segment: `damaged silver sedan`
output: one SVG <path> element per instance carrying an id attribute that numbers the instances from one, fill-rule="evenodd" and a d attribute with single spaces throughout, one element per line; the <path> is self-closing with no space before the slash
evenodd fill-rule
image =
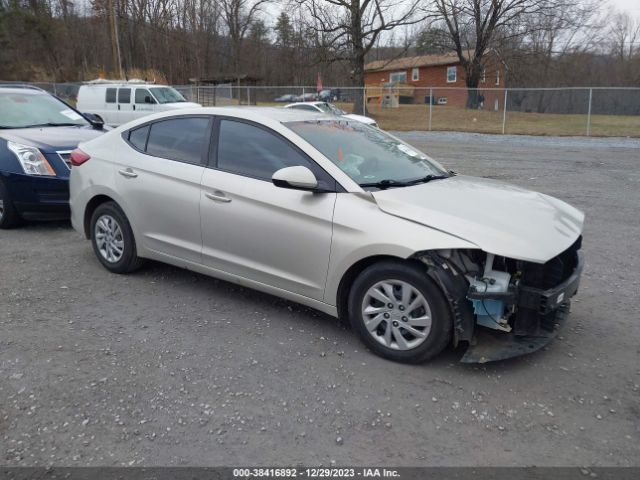
<path id="1" fill-rule="evenodd" d="M 450 344 L 468 346 L 462 362 L 483 362 L 503 359 L 539 350 L 553 338 L 568 316 L 571 297 L 577 293 L 583 261 L 580 251 L 584 214 L 558 199 L 499 182 L 454 174 L 415 148 L 378 129 L 340 117 L 293 110 L 246 108 L 206 108 L 153 115 L 120 127 L 73 151 L 70 187 L 73 226 L 91 240 L 97 259 L 112 273 L 127 273 L 139 267 L 145 258 L 166 262 L 283 297 L 348 320 L 366 345 L 377 354 L 396 361 L 419 363 L 434 357 Z"/>

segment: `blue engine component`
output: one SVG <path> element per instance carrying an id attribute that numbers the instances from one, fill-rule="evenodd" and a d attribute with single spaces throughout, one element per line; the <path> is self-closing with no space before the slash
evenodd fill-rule
<path id="1" fill-rule="evenodd" d="M 472 303 L 476 317 L 476 323 L 486 327 L 508 332 L 512 329 L 504 317 L 505 311 L 505 301 L 497 299 L 480 299 L 468 298 Z M 470 288 L 480 293 L 506 293 L 509 287 L 511 276 L 508 272 L 497 271 L 492 269 L 494 255 L 488 254 L 483 276 L 479 278 L 468 277 Z"/>
<path id="2" fill-rule="evenodd" d="M 491 328 L 497 328 L 504 313 L 505 303 L 503 300 L 471 300 L 477 320 L 477 324 Z"/>

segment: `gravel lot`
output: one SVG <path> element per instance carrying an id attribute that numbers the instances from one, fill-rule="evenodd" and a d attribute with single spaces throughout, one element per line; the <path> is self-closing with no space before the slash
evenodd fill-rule
<path id="1" fill-rule="evenodd" d="M 587 212 L 584 250 L 588 259 L 585 274 L 568 328 L 548 349 L 523 358 L 480 366 L 458 364 L 462 352 L 449 350 L 428 365 L 408 366 L 379 359 L 363 349 L 353 333 L 334 319 L 301 306 L 200 275 L 155 263 L 130 276 L 111 275 L 98 264 L 89 245 L 65 223 L 33 224 L 0 235 L 0 465 L 184 465 L 384 464 L 398 466 L 439 465 L 640 465 L 640 324 L 638 303 L 640 299 L 640 141 L 627 139 L 544 138 L 415 132 L 401 135 L 456 171 L 503 180 L 557 196 Z"/>

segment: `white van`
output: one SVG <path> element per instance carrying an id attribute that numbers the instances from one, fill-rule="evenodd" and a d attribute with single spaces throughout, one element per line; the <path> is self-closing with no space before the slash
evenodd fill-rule
<path id="1" fill-rule="evenodd" d="M 186 108 L 200 107 L 200 104 L 189 102 L 176 90 L 170 86 L 135 82 L 122 82 L 118 83 L 105 81 L 97 81 L 82 85 L 79 89 L 76 108 L 82 112 L 99 115 L 107 125 L 114 127 L 153 113 Z"/>

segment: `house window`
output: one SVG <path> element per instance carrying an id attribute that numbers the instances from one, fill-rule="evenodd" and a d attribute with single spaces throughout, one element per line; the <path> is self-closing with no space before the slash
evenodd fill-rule
<path id="1" fill-rule="evenodd" d="M 481 73 L 481 77 L 480 79 L 481 83 L 485 83 L 486 81 L 486 68 L 484 67 L 482 67 Z"/>
<path id="2" fill-rule="evenodd" d="M 413 68 L 412 71 L 412 81 L 418 81 L 419 79 L 419 68 Z"/>
<path id="3" fill-rule="evenodd" d="M 390 74 L 390 82 L 393 83 L 406 83 L 407 78 L 407 74 L 403 71 L 404 72 L 395 72 Z"/>
<path id="4" fill-rule="evenodd" d="M 497 70 L 496 73 L 496 85 L 500 85 L 500 70 Z"/>
<path id="5" fill-rule="evenodd" d="M 447 67 L 447 83 L 455 83 L 457 80 L 457 66 Z"/>

